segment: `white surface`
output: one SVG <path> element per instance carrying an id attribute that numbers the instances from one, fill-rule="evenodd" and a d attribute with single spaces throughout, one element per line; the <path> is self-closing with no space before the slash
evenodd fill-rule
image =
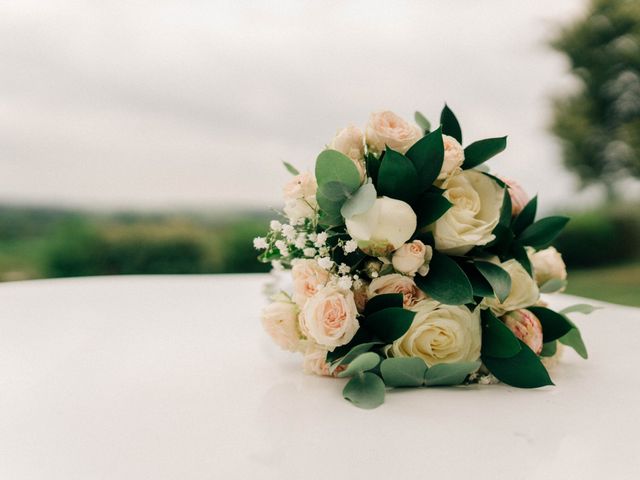
<path id="1" fill-rule="evenodd" d="M 640 479 L 639 428 L 640 383 L 637 360 L 640 318 L 638 309 L 610 306 L 590 316 L 575 315 L 592 357 L 585 362 L 570 351 L 552 375 L 557 386 L 538 390 L 520 390 L 505 386 L 411 390 L 388 393 L 385 405 L 373 411 L 358 410 L 340 397 L 344 380 L 306 376 L 300 372 L 300 358 L 277 349 L 263 334 L 258 319 L 264 276 L 126 277 L 27 282 L 0 285 L 0 479 L 83 479 L 340 479 L 344 478 L 507 479 Z M 575 303 L 575 298 L 560 297 L 555 304 Z"/>

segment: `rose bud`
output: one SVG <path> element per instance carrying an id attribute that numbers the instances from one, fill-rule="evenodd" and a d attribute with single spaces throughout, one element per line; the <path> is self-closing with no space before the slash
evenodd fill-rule
<path id="1" fill-rule="evenodd" d="M 529 196 L 521 186 L 515 181 L 507 178 L 501 177 L 501 179 L 507 184 L 512 206 L 512 216 L 516 216 L 522 211 L 529 201 Z"/>
<path id="2" fill-rule="evenodd" d="M 515 336 L 526 344 L 534 353 L 538 354 L 542 351 L 543 343 L 543 335 L 541 323 L 533 313 L 526 309 L 522 309 L 507 313 L 501 318 L 505 325 L 513 332 Z"/>

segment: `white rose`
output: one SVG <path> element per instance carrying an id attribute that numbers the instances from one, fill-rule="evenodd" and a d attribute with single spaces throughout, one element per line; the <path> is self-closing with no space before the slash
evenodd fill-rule
<path id="1" fill-rule="evenodd" d="M 286 183 L 283 189 L 284 200 L 285 200 L 284 212 L 291 221 L 296 221 L 302 218 L 310 218 L 314 216 L 317 206 L 316 198 L 317 184 L 315 177 L 307 172 L 305 172 L 293 177 L 290 181 Z"/>
<path id="2" fill-rule="evenodd" d="M 419 126 L 407 122 L 392 112 L 388 111 L 384 111 L 371 114 L 369 122 L 366 128 L 365 136 L 367 145 L 370 151 L 374 153 L 381 153 L 387 145 L 392 149 L 404 154 L 414 144 L 423 137 L 423 133 Z"/>
<path id="3" fill-rule="evenodd" d="M 359 327 L 357 316 L 357 310 L 352 291 L 344 291 L 332 285 L 326 285 L 307 301 L 300 316 L 301 328 L 305 334 L 318 344 L 332 351 L 336 347 L 347 344 L 352 339 Z"/>
<path id="4" fill-rule="evenodd" d="M 503 177 L 499 177 L 507 184 L 512 206 L 512 216 L 518 215 L 524 208 L 530 200 L 528 195 L 525 191 L 520 184 L 513 180 Z"/>
<path id="5" fill-rule="evenodd" d="M 511 290 L 504 302 L 500 302 L 496 297 L 488 297 L 484 299 L 484 303 L 498 316 L 502 316 L 507 312 L 522 309 L 536 304 L 539 299 L 539 289 L 535 282 L 532 278 L 517 260 L 511 259 L 499 265 L 509 274 L 511 281 Z"/>
<path id="6" fill-rule="evenodd" d="M 353 161 L 360 174 L 361 181 L 364 181 L 366 175 L 364 159 L 364 137 L 362 131 L 358 128 L 354 126 L 349 126 L 339 131 L 330 144 L 328 148 L 341 152 Z"/>
<path id="7" fill-rule="evenodd" d="M 561 255 L 553 246 L 530 254 L 528 255 L 531 261 L 536 282 L 540 287 L 550 280 L 556 279 L 565 281 L 567 277 L 566 267 Z"/>
<path id="8" fill-rule="evenodd" d="M 349 235 L 358 242 L 358 247 L 371 256 L 384 256 L 401 247 L 415 232 L 417 224 L 416 214 L 408 204 L 402 201 L 386 197 L 381 197 L 376 199 L 372 207 L 364 213 L 347 218 L 345 222 Z"/>
<path id="9" fill-rule="evenodd" d="M 301 344 L 298 323 L 298 308 L 294 303 L 286 301 L 276 300 L 263 309 L 261 318 L 262 324 L 265 330 L 278 346 L 286 350 L 294 352 L 299 350 Z"/>
<path id="10" fill-rule="evenodd" d="M 443 135 L 444 153 L 444 158 L 441 171 L 437 178 L 439 180 L 445 180 L 461 171 L 461 167 L 464 161 L 464 149 L 455 138 L 447 135 Z"/>
<path id="11" fill-rule="evenodd" d="M 291 271 L 293 286 L 293 299 L 301 308 L 305 304 L 307 300 L 316 294 L 329 280 L 329 272 L 320 266 L 316 260 L 312 259 L 298 259 L 293 262 Z"/>
<path id="12" fill-rule="evenodd" d="M 453 205 L 444 215 L 437 220 L 432 228 L 437 250 L 452 255 L 463 255 L 475 246 L 484 245 L 492 241 L 495 237 L 492 233 L 493 229 L 497 226 L 503 201 L 504 191 L 494 180 L 480 172 L 468 170 L 452 177 L 448 182 L 443 196 L 449 200 Z"/>
<path id="13" fill-rule="evenodd" d="M 473 313 L 466 306 L 456 306 L 444 305 L 432 300 L 426 300 L 417 304 L 413 310 L 417 312 L 410 328 L 403 336 L 393 342 L 390 351 L 394 357 L 416 357 L 421 358 L 430 366 L 441 363 L 469 362 L 476 361 L 480 357 L 481 339 L 480 308 L 476 308 Z"/>
<path id="14" fill-rule="evenodd" d="M 515 336 L 526 344 L 534 353 L 538 354 L 542 351 L 543 345 L 543 333 L 541 324 L 538 318 L 531 312 L 525 309 L 522 309 L 506 313 L 501 319 L 509 329 L 513 332 Z"/>
<path id="15" fill-rule="evenodd" d="M 403 295 L 403 307 L 408 308 L 413 307 L 420 301 L 426 298 L 425 294 L 419 289 L 412 278 L 399 274 L 390 274 L 376 278 L 369 283 L 368 292 L 368 298 L 383 294 L 399 293 Z"/>
<path id="16" fill-rule="evenodd" d="M 406 275 L 414 276 L 417 272 L 422 276 L 427 275 L 429 268 L 429 263 L 433 254 L 431 246 L 426 245 L 418 239 L 412 242 L 406 243 L 392 254 L 392 263 L 395 270 Z"/>

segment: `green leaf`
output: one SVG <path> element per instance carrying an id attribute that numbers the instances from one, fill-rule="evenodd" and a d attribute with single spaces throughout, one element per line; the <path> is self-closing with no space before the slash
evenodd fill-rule
<path id="1" fill-rule="evenodd" d="M 484 175 L 490 178 L 494 181 L 501 187 L 506 189 L 507 187 L 506 183 L 503 180 L 488 172 L 482 172 Z"/>
<path id="2" fill-rule="evenodd" d="M 348 363 L 348 365 L 346 369 L 338 374 L 339 377 L 349 377 L 375 368 L 380 362 L 380 356 L 373 352 L 367 352 L 358 356 Z"/>
<path id="3" fill-rule="evenodd" d="M 512 205 L 511 198 L 506 189 L 505 188 L 503 195 L 503 203 L 501 209 L 499 221 L 499 225 L 505 226 L 506 227 L 510 227 L 512 215 Z"/>
<path id="4" fill-rule="evenodd" d="M 491 138 L 477 141 L 468 146 L 464 150 L 465 159 L 462 168 L 467 169 L 473 168 L 481 164 L 501 152 L 505 150 L 507 142 L 507 137 Z"/>
<path id="5" fill-rule="evenodd" d="M 572 348 L 584 359 L 588 359 L 588 353 L 580 332 L 578 328 L 574 326 L 567 334 L 559 339 L 560 342 Z"/>
<path id="6" fill-rule="evenodd" d="M 553 241 L 568 222 L 570 218 L 559 216 L 552 216 L 541 219 L 529 226 L 517 237 L 521 244 L 534 247 L 535 248 L 543 248 L 547 246 Z"/>
<path id="7" fill-rule="evenodd" d="M 344 218 L 349 218 L 353 216 L 365 213 L 373 206 L 377 197 L 376 189 L 372 183 L 366 183 L 359 188 L 341 207 L 341 213 Z"/>
<path id="8" fill-rule="evenodd" d="M 381 158 L 384 154 L 384 153 L 379 157 L 376 156 L 370 153 L 365 156 L 365 161 L 368 175 L 372 180 L 375 186 L 377 184 L 378 174 L 381 162 Z"/>
<path id="9" fill-rule="evenodd" d="M 461 262 L 459 264 L 465 273 L 471 284 L 474 297 L 494 297 L 495 295 L 493 290 L 490 284 L 474 265 L 473 262 Z"/>
<path id="10" fill-rule="evenodd" d="M 425 373 L 427 372 L 427 367 L 425 363 L 422 359 L 415 357 L 400 357 L 398 358 L 388 358 L 382 361 L 380 368 L 381 373 L 385 384 L 390 387 L 419 387 L 423 385 Z"/>
<path id="11" fill-rule="evenodd" d="M 557 278 L 551 279 L 544 283 L 539 289 L 540 293 L 552 293 L 557 292 L 566 287 L 568 281 Z"/>
<path id="12" fill-rule="evenodd" d="M 537 209 L 537 195 L 531 199 L 523 209 L 513 221 L 513 230 L 516 235 L 520 234 L 528 227 L 534 222 Z"/>
<path id="13" fill-rule="evenodd" d="M 441 128 L 438 128 L 415 143 L 406 153 L 406 157 L 412 161 L 418 175 L 419 189 L 422 192 L 428 189 L 434 183 L 441 171 L 444 158 L 444 147 Z"/>
<path id="14" fill-rule="evenodd" d="M 366 317 L 363 321 L 363 325 L 384 342 L 388 344 L 399 338 L 406 333 L 412 323 L 415 314 L 416 313 L 402 308 L 393 307 L 377 311 Z"/>
<path id="15" fill-rule="evenodd" d="M 556 354 L 557 350 L 557 341 L 551 341 L 553 342 L 544 343 L 543 346 L 542 350 L 540 354 L 541 357 L 550 357 Z"/>
<path id="16" fill-rule="evenodd" d="M 299 173 L 298 169 L 297 169 L 292 165 L 289 163 L 285 161 L 282 162 L 287 171 L 293 175 L 298 175 Z"/>
<path id="17" fill-rule="evenodd" d="M 449 136 L 454 137 L 462 145 L 462 134 L 460 126 L 458 121 L 452 110 L 445 104 L 440 117 L 440 121 L 442 128 L 442 133 Z"/>
<path id="18" fill-rule="evenodd" d="M 559 312 L 564 315 L 575 312 L 585 314 L 590 314 L 596 310 L 602 309 L 602 307 L 595 306 L 587 304 L 576 304 L 565 308 Z"/>
<path id="19" fill-rule="evenodd" d="M 436 300 L 444 304 L 455 305 L 461 305 L 473 302 L 473 292 L 471 284 L 465 273 L 455 261 L 446 255 L 434 251 L 429 267 L 429 271 L 426 277 L 416 276 L 415 281 L 419 288 Z"/>
<path id="20" fill-rule="evenodd" d="M 379 195 L 401 200 L 410 203 L 414 200 L 419 192 L 417 172 L 412 162 L 405 156 L 387 147 L 379 170 L 377 187 Z"/>
<path id="21" fill-rule="evenodd" d="M 353 376 L 343 389 L 343 397 L 348 400 L 356 406 L 365 409 L 372 409 L 378 407 L 384 402 L 385 390 L 385 385 L 381 378 L 375 374 L 370 372 L 367 372 Z"/>
<path id="22" fill-rule="evenodd" d="M 388 308 L 403 308 L 403 295 L 400 293 L 392 293 L 390 294 L 385 294 L 377 295 L 369 299 L 366 304 L 364 313 L 365 317 L 370 315 L 378 311 Z"/>
<path id="23" fill-rule="evenodd" d="M 489 310 L 484 310 L 481 312 L 482 326 L 482 355 L 500 358 L 509 358 L 518 354 L 521 348 L 518 340 L 510 329 Z"/>
<path id="24" fill-rule="evenodd" d="M 571 330 L 572 325 L 566 317 L 548 308 L 536 306 L 526 308 L 530 311 L 539 319 L 542 326 L 543 334 L 543 341 L 546 343 L 558 339 L 563 336 Z"/>
<path id="25" fill-rule="evenodd" d="M 345 184 L 341 182 L 335 181 L 329 181 L 319 186 L 318 188 L 322 195 L 329 200 L 334 202 L 338 202 L 342 203 L 346 199 L 350 197 L 352 190 Z"/>
<path id="26" fill-rule="evenodd" d="M 490 284 L 499 301 L 504 302 L 511 290 L 511 278 L 505 270 L 498 266 L 492 263 L 484 261 L 475 261 L 474 264 L 478 270 Z"/>
<path id="27" fill-rule="evenodd" d="M 423 130 L 425 133 L 429 133 L 430 129 L 431 129 L 431 125 L 429 121 L 421 112 L 417 111 L 416 111 L 414 115 L 415 121 Z"/>
<path id="28" fill-rule="evenodd" d="M 511 244 L 511 251 L 512 255 L 523 267 L 533 279 L 533 273 L 531 263 L 525 248 L 520 244 L 517 241 Z"/>
<path id="29" fill-rule="evenodd" d="M 515 356 L 508 358 L 499 358 L 483 355 L 482 359 L 484 364 L 494 376 L 504 383 L 519 388 L 535 388 L 553 384 L 547 371 L 537 355 L 523 342 L 519 341 L 521 348 L 520 352 Z"/>
<path id="30" fill-rule="evenodd" d="M 360 185 L 360 174 L 352 160 L 343 154 L 337 151 L 328 149 L 320 153 L 317 158 L 315 168 L 315 174 L 318 185 L 321 191 L 323 185 L 332 182 L 338 182 L 346 185 L 349 192 L 354 192 Z"/>
<path id="31" fill-rule="evenodd" d="M 426 386 L 441 386 L 458 385 L 464 382 L 464 381 L 468 375 L 478 370 L 482 364 L 479 360 L 475 362 L 442 363 L 431 366 L 426 372 L 424 378 Z"/>
<path id="32" fill-rule="evenodd" d="M 353 359 L 377 346 L 382 344 L 382 342 L 374 341 L 376 342 L 371 342 L 361 343 L 354 346 L 348 350 L 348 346 L 339 347 L 332 352 L 328 352 L 327 357 L 327 361 L 334 361 L 330 368 L 328 372 L 333 373 L 338 366 L 349 364 Z M 338 357 L 340 361 L 335 361 Z M 346 349 L 342 347 L 347 347 Z"/>
<path id="33" fill-rule="evenodd" d="M 417 230 L 431 224 L 438 220 L 443 215 L 452 207 L 452 203 L 440 194 L 426 191 L 414 205 L 415 212 L 417 217 Z"/>

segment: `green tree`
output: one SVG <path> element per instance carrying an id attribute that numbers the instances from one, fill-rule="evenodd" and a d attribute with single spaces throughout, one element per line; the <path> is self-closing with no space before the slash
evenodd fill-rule
<path id="1" fill-rule="evenodd" d="M 554 99 L 554 119 L 551 127 L 554 134 L 561 139 L 565 165 L 578 175 L 583 185 L 603 184 L 611 201 L 616 195 L 616 188 L 620 180 L 631 177 L 640 178 L 640 0 L 591 0 L 587 14 L 561 29 L 551 43 L 554 48 L 568 57 L 572 72 L 579 81 L 579 87 L 574 95 Z"/>

